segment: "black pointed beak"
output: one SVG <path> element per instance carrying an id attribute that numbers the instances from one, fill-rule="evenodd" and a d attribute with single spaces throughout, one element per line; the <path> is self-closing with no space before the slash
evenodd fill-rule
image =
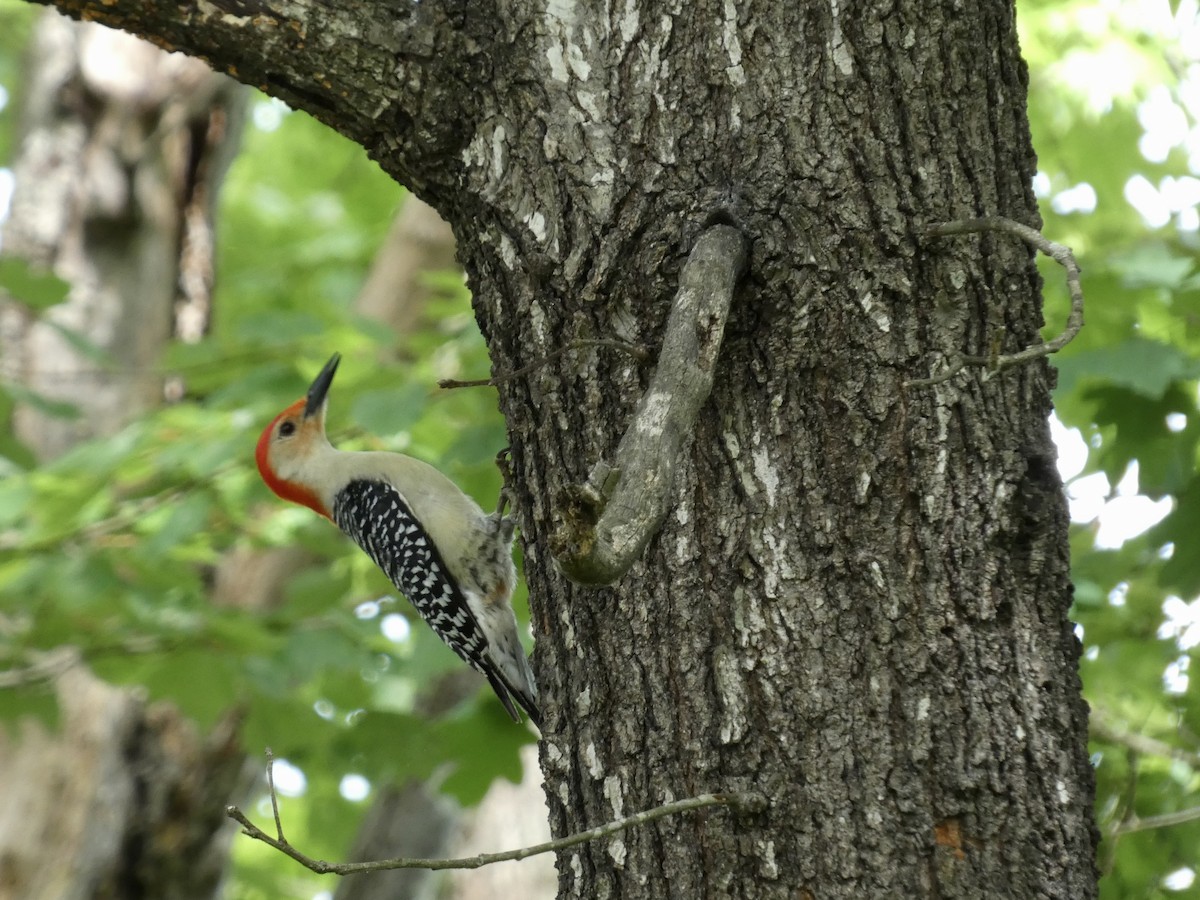
<path id="1" fill-rule="evenodd" d="M 334 353 L 313 382 L 307 392 L 304 413 L 306 419 L 318 413 L 322 408 L 340 361 L 340 354 Z"/>

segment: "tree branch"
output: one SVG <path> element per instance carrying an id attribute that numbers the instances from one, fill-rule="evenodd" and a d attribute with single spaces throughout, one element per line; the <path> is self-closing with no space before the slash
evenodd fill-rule
<path id="1" fill-rule="evenodd" d="M 1125 747 L 1138 753 L 1182 762 L 1194 769 L 1200 770 L 1200 753 L 1170 744 L 1137 732 L 1127 731 L 1116 726 L 1104 712 L 1098 709 L 1093 709 L 1090 716 L 1090 729 L 1094 737 Z"/>
<path id="2" fill-rule="evenodd" d="M 32 662 L 24 666 L 0 671 L 0 689 L 10 689 L 42 681 L 52 681 L 63 673 L 81 662 L 81 655 L 78 649 L 72 646 L 61 646 L 50 651 L 31 653 Z"/>
<path id="3" fill-rule="evenodd" d="M 345 875 L 394 869 L 473 869 L 499 862 L 517 860 L 567 848 L 606 837 L 632 827 L 672 815 L 713 806 L 726 806 L 745 813 L 761 813 L 769 805 L 763 796 L 752 793 L 710 793 L 672 802 L 562 838 L 523 848 L 462 858 L 437 859 L 397 858 L 366 862 L 336 863 L 313 859 L 295 848 L 285 838 L 279 814 L 272 773 L 274 758 L 268 749 L 267 776 L 277 836 L 273 838 L 251 822 L 237 806 L 228 806 L 225 813 L 242 826 L 243 833 L 272 847 L 317 874 Z"/>
<path id="4" fill-rule="evenodd" d="M 597 462 L 586 484 L 569 489 L 560 506 L 565 519 L 551 540 L 551 550 L 560 569 L 576 583 L 595 585 L 610 584 L 628 571 L 665 519 L 673 494 L 675 468 L 691 443 L 697 413 L 708 398 L 734 288 L 746 266 L 747 242 L 738 229 L 718 223 L 701 234 L 683 267 L 653 380 L 640 401 L 629 428 L 619 444 L 613 464 Z"/>
<path id="5" fill-rule="evenodd" d="M 1179 811 L 1141 818 L 1134 815 L 1119 823 L 1107 833 L 1111 837 L 1116 837 L 1132 833 L 1177 825 L 1200 820 L 1200 807 L 1192 807 Z"/>
<path id="6" fill-rule="evenodd" d="M 1014 354 L 981 356 L 955 353 L 946 370 L 934 376 L 906 381 L 906 387 L 927 386 L 946 382 L 966 366 L 983 366 L 994 372 L 1058 352 L 1077 336 L 1083 325 L 1084 299 L 1080 282 L 1081 272 L 1071 250 L 1065 246 L 1049 240 L 1035 229 L 1005 217 L 988 217 L 966 220 L 956 220 L 929 227 L 924 234 L 929 237 L 935 237 L 990 232 L 1009 234 L 1018 237 L 1035 249 L 1050 257 L 1065 269 L 1068 292 L 1070 297 L 1070 311 L 1065 329 L 1052 340 L 1031 346 Z"/>
<path id="7" fill-rule="evenodd" d="M 54 7 L 70 17 L 128 31 L 166 49 L 201 58 L 213 68 L 307 112 L 369 150 L 392 176 L 416 191 L 439 184 L 448 190 L 459 174 L 445 161 L 461 157 L 462 134 L 471 132 L 465 99 L 472 88 L 449 77 L 443 69 L 469 70 L 468 60 L 487 52 L 486 35 L 468 32 L 464 25 L 490 20 L 490 4 L 464 23 L 448 18 L 457 13 L 453 4 L 357 0 L 353 3 L 319 0 L 210 0 L 184 3 L 173 0 L 29 0 L 37 4 Z"/>

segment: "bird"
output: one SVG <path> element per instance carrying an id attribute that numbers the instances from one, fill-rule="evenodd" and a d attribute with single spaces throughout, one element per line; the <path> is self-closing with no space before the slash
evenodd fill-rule
<path id="1" fill-rule="evenodd" d="M 279 498 L 308 507 L 330 521 L 367 553 L 437 635 L 462 659 L 485 676 L 514 722 L 521 722 L 518 705 L 540 729 L 542 721 L 535 679 L 519 638 L 511 600 L 517 577 L 512 557 L 514 522 L 504 514 L 504 494 L 496 511 L 486 515 L 477 503 L 434 466 L 402 453 L 379 451 L 343 451 L 331 446 L 325 428 L 328 394 L 341 358 L 335 352 L 301 398 L 281 411 L 262 432 L 256 447 L 256 464 L 265 483 Z"/>

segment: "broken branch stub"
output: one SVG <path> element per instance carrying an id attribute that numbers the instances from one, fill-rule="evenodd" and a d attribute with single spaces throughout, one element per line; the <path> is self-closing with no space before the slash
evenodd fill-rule
<path id="1" fill-rule="evenodd" d="M 559 567 L 570 580 L 587 585 L 610 585 L 628 571 L 663 523 L 672 501 L 677 464 L 691 446 L 697 413 L 709 396 L 733 292 L 747 264 L 747 241 L 737 228 L 720 223 L 707 228 L 696 241 L 684 265 L 667 324 L 656 370 L 611 463 L 598 461 L 585 485 L 576 485 L 564 492 L 560 510 L 564 518 L 552 541 L 552 552 Z"/>

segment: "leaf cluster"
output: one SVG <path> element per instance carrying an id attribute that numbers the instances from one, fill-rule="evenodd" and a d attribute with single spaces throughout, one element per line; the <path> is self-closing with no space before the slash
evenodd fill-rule
<path id="1" fill-rule="evenodd" d="M 506 441 L 492 390 L 438 392 L 438 379 L 486 374 L 490 365 L 460 275 L 443 274 L 418 332 L 400 336 L 356 314 L 352 301 L 404 195 L 354 145 L 266 98 L 257 100 L 245 144 L 224 185 L 219 220 L 219 280 L 212 331 L 201 343 L 171 346 L 155 374 L 183 385 L 182 398 L 135 420 L 113 436 L 82 443 L 60 458 L 39 465 L 4 427 L 0 457 L 0 668 L 15 685 L 0 692 L 0 728 L 31 712 L 54 721 L 54 697 L 35 665 L 43 652 L 68 644 L 105 680 L 144 687 L 150 699 L 172 701 L 204 728 L 233 707 L 244 711 L 243 745 L 256 756 L 267 746 L 304 772 L 307 789 L 289 804 L 288 819 L 315 852 L 342 857 L 362 810 L 338 790 L 343 776 L 353 772 L 374 784 L 438 775 L 443 789 L 465 803 L 475 803 L 495 776 L 519 777 L 518 748 L 532 736 L 511 723 L 491 696 L 479 693 L 431 721 L 420 700 L 462 664 L 426 627 L 373 564 L 326 521 L 270 495 L 254 468 L 254 443 L 274 414 L 303 394 L 311 377 L 335 349 L 345 357 L 330 399 L 330 438 L 343 448 L 400 450 L 433 462 L 486 506 L 493 504 L 501 482 L 493 458 Z M 228 582 L 229 559 L 298 547 L 303 558 L 269 591 L 260 577 Z M 276 869 L 287 862 L 246 851 L 233 896 L 279 896 Z M 0 267 L 0 285 L 22 287 L 33 309 L 57 302 L 53 284 L 18 266 Z M 13 384 L 0 384 L 0 420 L 9 420 L 15 401 L 38 402 Z M 121 364 L 98 357 L 99 370 Z"/>
<path id="2" fill-rule="evenodd" d="M 1200 408 L 1200 278 L 1195 159 L 1187 151 L 1191 139 L 1162 139 L 1164 121 L 1185 122 L 1187 132 L 1200 134 L 1189 95 L 1198 73 L 1186 61 L 1185 44 L 1196 36 L 1195 9 L 1162 3 L 1124 4 L 1026 2 L 1019 4 L 1022 47 L 1030 66 L 1030 118 L 1039 159 L 1039 190 L 1047 236 L 1073 247 L 1084 273 L 1088 326 L 1059 357 L 1055 412 L 1086 450 L 1086 462 L 1067 485 L 1075 499 L 1071 543 L 1076 619 L 1083 642 L 1081 673 L 1094 716 L 1109 726 L 1093 732 L 1098 821 L 1103 835 L 1101 889 L 1103 898 L 1200 896 L 1194 870 L 1199 864 L 1200 820 L 1141 830 L 1130 825 L 1159 815 L 1200 807 L 1200 691 L 1190 674 L 1200 613 Z M 1067 299 L 1060 276 L 1046 270 L 1046 320 L 1056 324 L 1067 314 Z M 1088 494 L 1103 504 L 1100 516 L 1079 501 Z"/>

